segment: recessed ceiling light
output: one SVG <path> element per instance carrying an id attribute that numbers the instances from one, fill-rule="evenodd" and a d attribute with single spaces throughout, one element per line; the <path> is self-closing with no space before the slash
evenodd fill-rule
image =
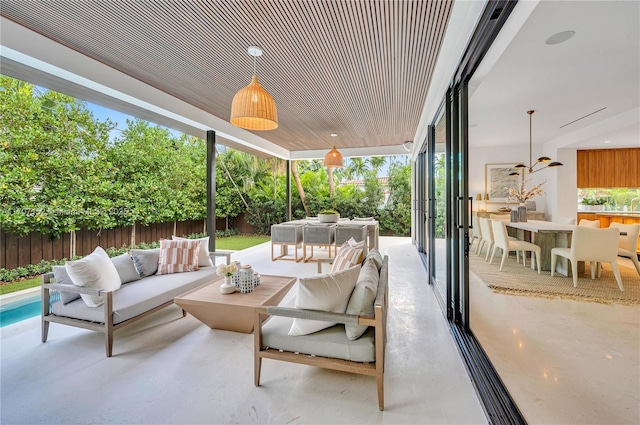
<path id="1" fill-rule="evenodd" d="M 336 133 L 331 133 L 331 135 L 330 133 L 331 137 L 336 137 L 339 135 Z"/>
<path id="2" fill-rule="evenodd" d="M 571 38 L 575 35 L 575 31 L 569 30 L 567 31 L 563 31 L 555 34 L 549 37 L 545 42 L 545 44 L 550 45 L 554 45 L 562 43 L 570 39 Z"/>
<path id="3" fill-rule="evenodd" d="M 611 140 L 608 140 L 604 141 L 605 144 L 607 144 L 611 143 Z"/>

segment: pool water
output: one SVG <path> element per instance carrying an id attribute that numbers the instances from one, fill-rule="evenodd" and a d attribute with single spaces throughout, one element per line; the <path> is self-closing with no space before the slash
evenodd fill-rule
<path id="1" fill-rule="evenodd" d="M 41 299 L 39 295 L 38 295 L 17 301 L 8 303 L 0 306 L 0 327 L 3 327 L 33 317 L 40 315 L 41 309 Z"/>

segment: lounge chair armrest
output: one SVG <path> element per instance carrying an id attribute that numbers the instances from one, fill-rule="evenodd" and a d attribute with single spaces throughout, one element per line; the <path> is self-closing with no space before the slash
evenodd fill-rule
<path id="1" fill-rule="evenodd" d="M 357 325 L 359 322 L 360 316 L 351 314 L 327 312 L 311 310 L 282 307 L 274 307 L 266 307 L 266 314 L 273 316 L 287 317 L 311 320 L 315 320 L 340 323 L 344 324 Z"/>
<path id="2" fill-rule="evenodd" d="M 107 291 L 103 289 L 93 288 L 88 288 L 65 284 L 59 284 L 51 283 L 49 284 L 43 284 L 42 286 L 47 289 L 51 290 L 55 290 L 61 292 L 66 292 L 91 295 L 98 296 Z"/>
<path id="3" fill-rule="evenodd" d="M 331 264 L 334 262 L 334 258 L 318 258 L 317 261 L 317 271 L 319 274 L 322 273 L 322 264 L 326 263 Z"/>
<path id="4" fill-rule="evenodd" d="M 232 252 L 226 251 L 210 251 L 209 254 L 210 257 L 226 257 L 226 265 L 230 264 L 231 260 L 231 256 Z M 215 260 L 214 258 L 213 264 L 215 265 Z"/>

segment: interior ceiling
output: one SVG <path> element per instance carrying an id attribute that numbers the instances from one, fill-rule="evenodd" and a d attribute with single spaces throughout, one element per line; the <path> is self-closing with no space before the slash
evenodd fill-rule
<path id="1" fill-rule="evenodd" d="M 227 121 L 234 93 L 249 83 L 253 70 L 253 60 L 247 53 L 247 46 L 257 45 L 266 52 L 258 59 L 257 74 L 263 87 L 275 98 L 280 126 L 274 131 L 255 133 L 290 151 L 352 147 L 372 147 L 398 145 L 414 137 L 453 4 L 447 0 L 425 1 L 330 1 L 318 0 L 296 1 L 196 1 L 188 0 L 155 2 L 115 1 L 71 1 L 59 2 L 2 0 L 2 16 Z"/>
<path id="2" fill-rule="evenodd" d="M 602 148 L 640 145 L 639 107 L 640 95 L 640 1 L 541 1 L 490 70 L 470 81 L 470 147 L 529 144 L 529 117 L 526 110 L 535 110 L 533 117 L 533 146 L 549 143 L 554 147 Z M 565 30 L 575 30 L 575 36 L 564 43 L 546 46 L 545 40 L 552 35 Z"/>

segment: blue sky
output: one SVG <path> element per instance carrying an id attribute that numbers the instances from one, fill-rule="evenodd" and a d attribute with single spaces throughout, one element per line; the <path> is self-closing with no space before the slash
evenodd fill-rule
<path id="1" fill-rule="evenodd" d="M 118 126 L 110 132 L 110 138 L 112 141 L 114 137 L 118 137 L 123 130 L 127 128 L 126 122 L 127 118 L 134 121 L 135 117 L 98 105 L 86 101 L 87 108 L 94 114 L 94 117 L 103 122 L 109 119 Z M 179 137 L 182 133 L 176 130 L 170 129 L 169 130 L 175 137 Z"/>

